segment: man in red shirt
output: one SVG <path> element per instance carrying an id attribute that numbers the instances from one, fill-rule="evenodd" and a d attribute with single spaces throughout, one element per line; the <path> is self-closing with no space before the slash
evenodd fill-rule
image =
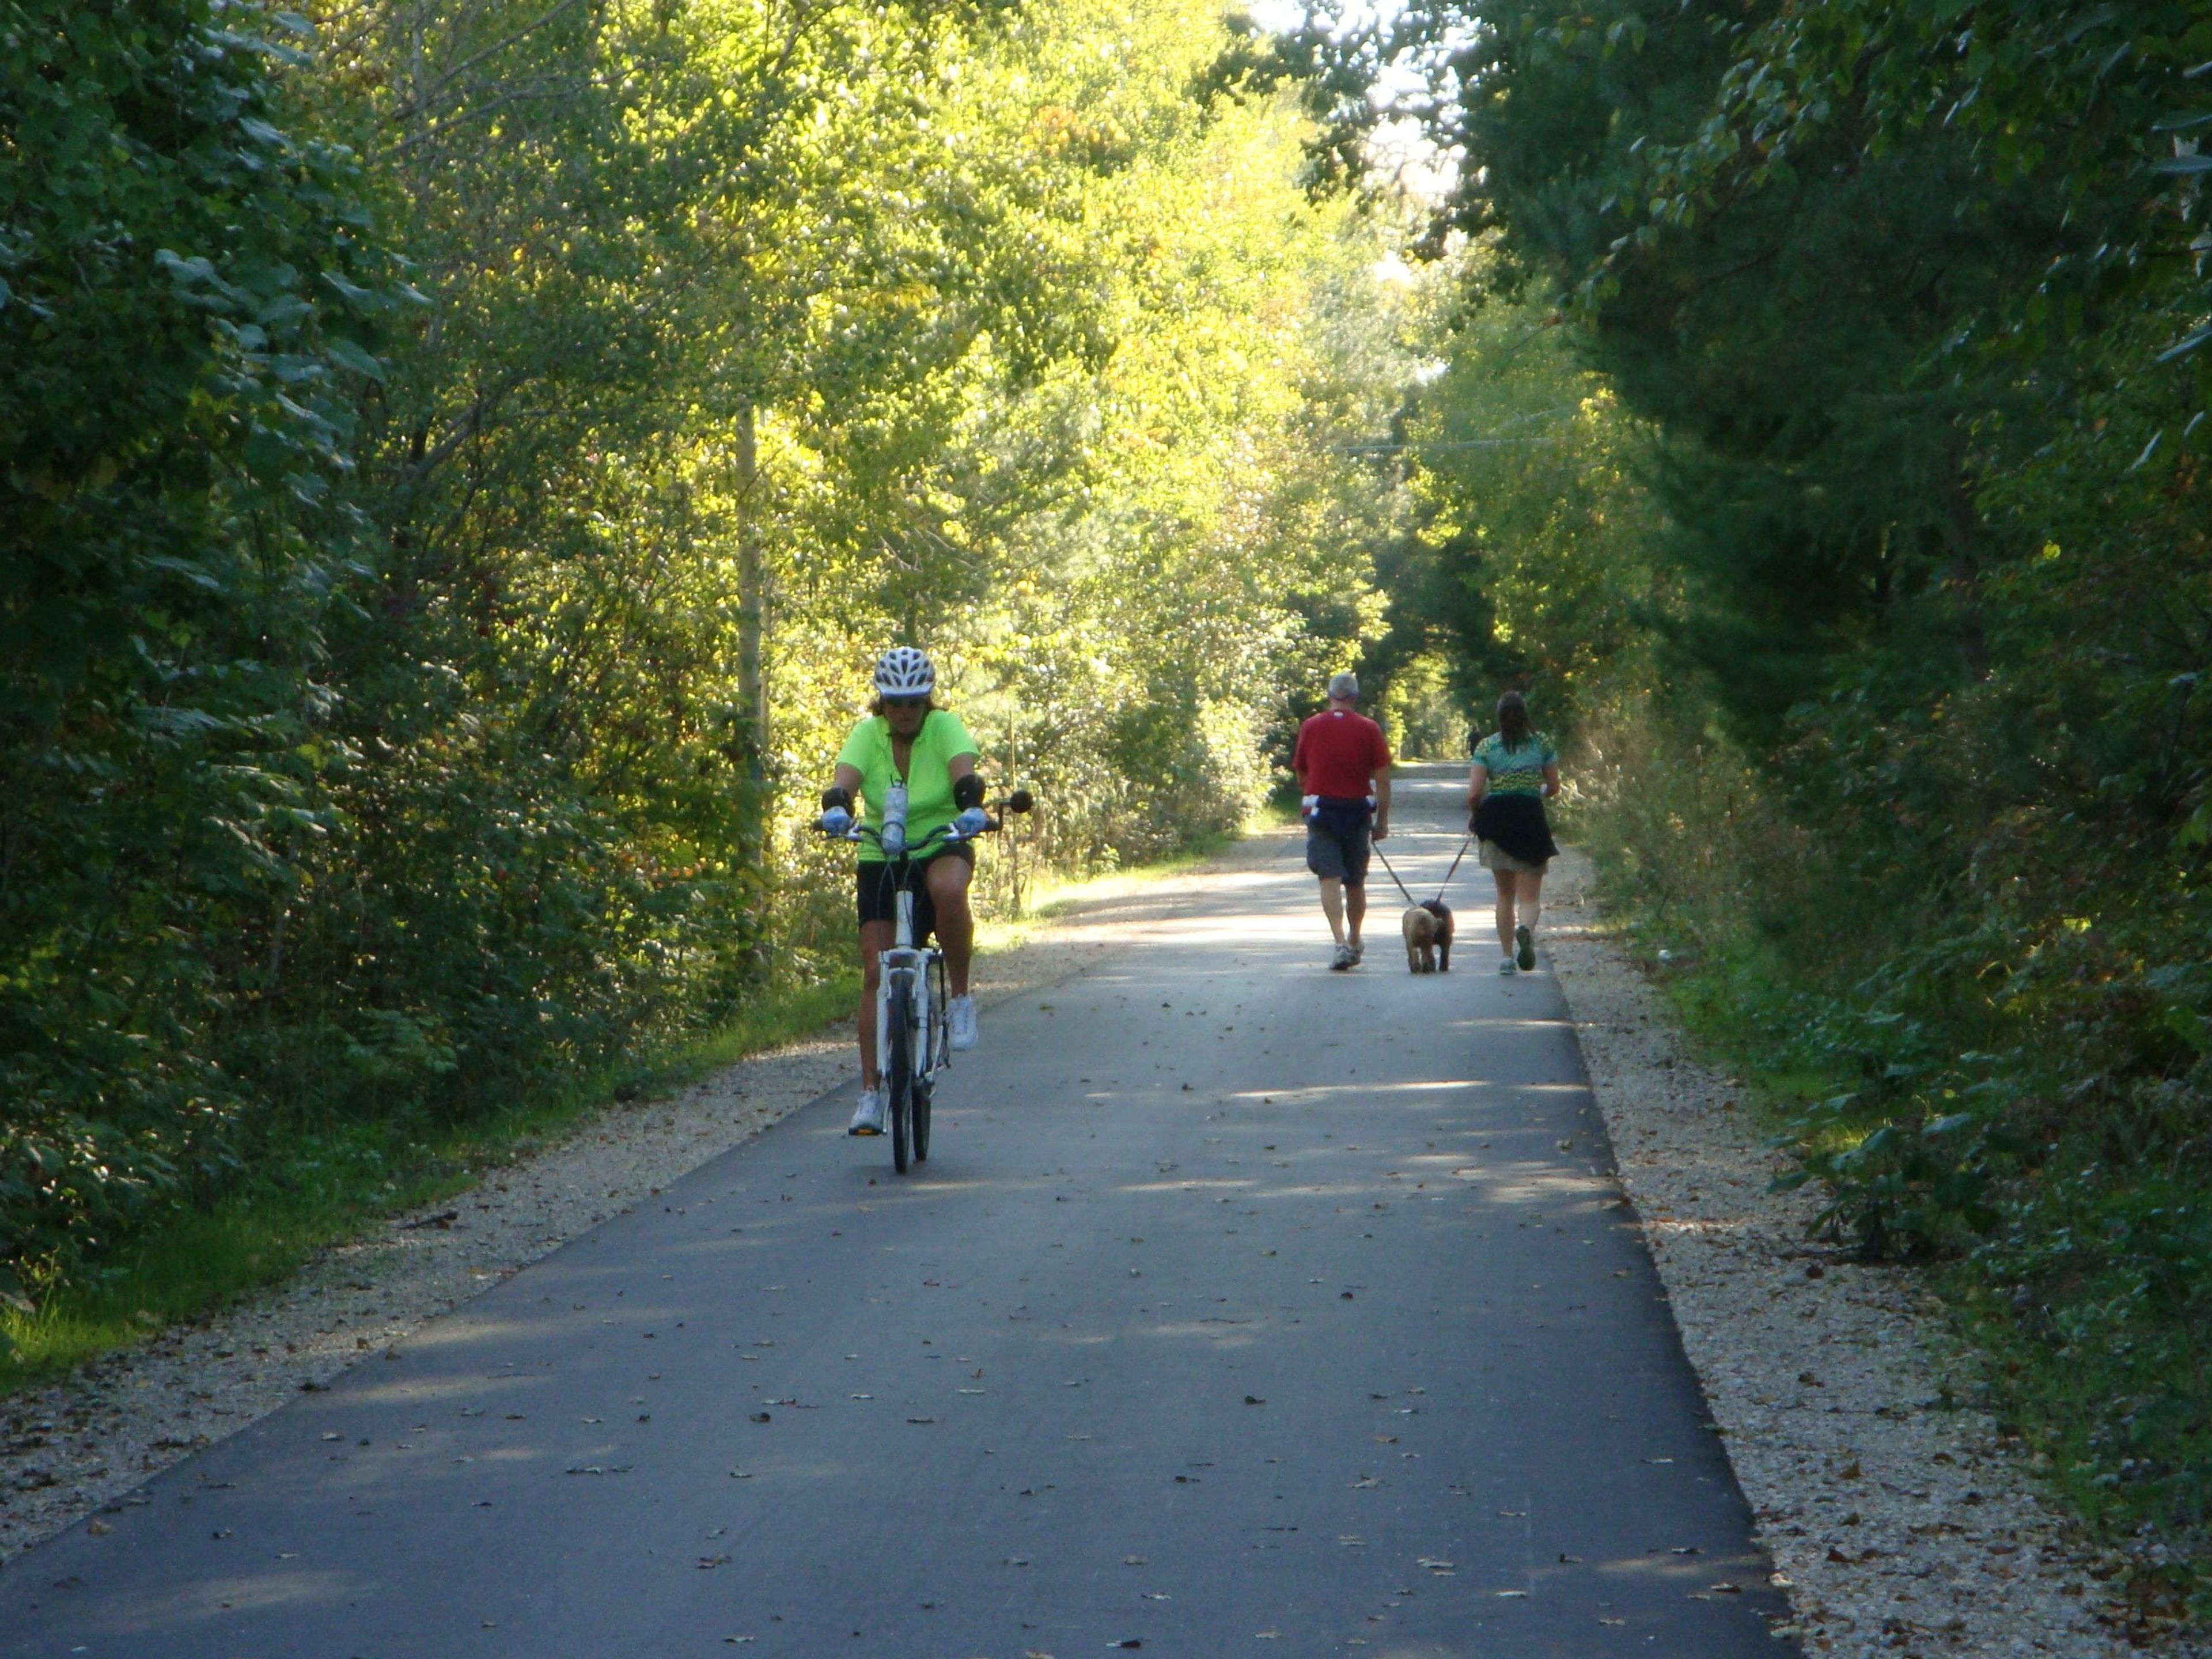
<path id="1" fill-rule="evenodd" d="M 1300 780 L 1308 830 L 1307 863 L 1320 880 L 1322 902 L 1335 945 L 1330 968 L 1341 972 L 1358 964 L 1363 954 L 1361 933 L 1365 911 L 1364 884 L 1370 842 L 1388 838 L 1390 753 L 1380 726 L 1356 711 L 1359 687 L 1353 673 L 1335 674 L 1328 683 L 1327 710 L 1304 721 L 1297 737 L 1292 764 Z"/>

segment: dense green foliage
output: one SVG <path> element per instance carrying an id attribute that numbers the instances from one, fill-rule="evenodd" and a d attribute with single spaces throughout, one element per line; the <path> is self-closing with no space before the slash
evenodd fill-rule
<path id="1" fill-rule="evenodd" d="M 1231 34 L 1206 4 L 1078 0 L 1030 9 L 742 0 L 333 0 L 300 16 L 238 0 L 10 0 L 0 11 L 0 1290 L 44 1292 L 318 1145 L 372 1160 L 609 1064 L 725 1024 L 767 992 L 842 971 L 851 949 L 848 877 L 797 828 L 883 645 L 928 646 L 999 778 L 1018 773 L 1050 805 L 1024 859 L 1075 868 L 1168 849 L 1239 821 L 1270 783 L 1267 752 L 1297 694 L 1380 627 L 1369 553 L 1395 533 L 1395 495 L 1355 449 L 1396 404 L 1403 368 L 1373 230 L 1299 189 L 1303 118 L 1286 96 L 1206 90 Z"/>
<path id="2" fill-rule="evenodd" d="M 285 47 L 264 19 L 182 4 L 132 11 L 14 4 L 0 15 L 6 54 L 0 217 L 0 1030 L 2 1261 L 48 1254 L 159 1190 L 198 1191 L 222 1177 L 222 1125 L 249 1086 L 217 1048 L 217 1028 L 266 1032 L 255 1017 L 283 967 L 270 922 L 295 885 L 295 860 L 335 827 L 318 776 L 331 762 L 319 631 L 364 528 L 342 490 L 355 391 L 376 366 L 362 344 L 396 291 L 364 228 L 357 174 L 342 149 L 289 136 L 270 64 Z"/>
<path id="3" fill-rule="evenodd" d="M 1390 62 L 1425 72 L 1430 130 L 1462 163 L 1434 244 L 1459 261 L 1468 302 L 1447 370 L 1413 417 L 1428 514 L 1411 567 L 1475 679 L 1521 677 L 1583 741 L 1583 823 L 1618 894 L 1682 958 L 1685 999 L 1784 1091 L 1812 1100 L 1796 1131 L 1835 1233 L 1874 1253 L 1934 1258 L 1991 1357 L 1993 1401 L 2108 1538 L 2127 1538 L 2134 1606 L 2152 1624 L 2209 1601 L 2201 1567 L 2212 1524 L 2212 732 L 2204 690 L 2212 665 L 2212 233 L 2200 140 L 2212 127 L 2212 15 L 2201 4 L 1867 0 L 1514 0 L 1480 5 L 1414 6 L 1392 26 L 1303 43 L 1346 72 L 1320 84 L 1343 133 L 1389 112 L 1345 94 Z"/>

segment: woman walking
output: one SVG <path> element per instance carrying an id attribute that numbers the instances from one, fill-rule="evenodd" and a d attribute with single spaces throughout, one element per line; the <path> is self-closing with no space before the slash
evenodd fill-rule
<path id="1" fill-rule="evenodd" d="M 1532 729 L 1522 694 L 1509 690 L 1495 705 L 1498 730 L 1478 744 L 1474 750 L 1468 794 L 1470 828 L 1479 839 L 1479 862 L 1492 871 L 1497 887 L 1497 928 L 1504 954 L 1498 970 L 1503 976 L 1533 969 L 1535 964 L 1534 932 L 1538 920 L 1543 876 L 1558 849 L 1550 831 L 1543 801 L 1557 794 L 1561 785 L 1556 751 L 1548 738 Z"/>

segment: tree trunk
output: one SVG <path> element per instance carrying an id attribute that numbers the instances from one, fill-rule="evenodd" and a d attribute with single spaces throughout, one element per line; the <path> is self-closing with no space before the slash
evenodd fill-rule
<path id="1" fill-rule="evenodd" d="M 752 723 L 753 751 L 752 772 L 757 781 L 762 775 L 769 738 L 769 709 L 765 682 L 763 650 L 766 600 L 755 501 L 757 475 L 755 406 L 749 398 L 740 404 L 738 414 L 735 463 L 741 612 L 739 650 L 740 695 Z"/>

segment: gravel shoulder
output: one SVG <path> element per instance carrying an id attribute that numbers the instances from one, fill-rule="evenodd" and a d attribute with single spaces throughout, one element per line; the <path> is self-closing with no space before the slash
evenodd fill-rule
<path id="1" fill-rule="evenodd" d="M 422 1327 L 832 1089 L 858 1084 L 849 1024 L 841 1023 L 800 1043 L 750 1057 L 674 1097 L 598 1110 L 545 1150 L 488 1170 L 474 1188 L 320 1255 L 283 1285 L 82 1368 L 62 1382 L 0 1401 L 0 1564 L 100 1509 L 118 1505 L 147 1478 L 270 1413 L 298 1393 L 319 1389 L 358 1360 L 405 1340 Z M 1105 890 L 1030 927 L 1018 948 L 979 957 L 973 987 L 986 1016 L 992 1005 L 1076 975 L 1199 894 L 1203 882 L 1261 856 L 1264 842 L 1234 848 L 1201 869 Z"/>
<path id="2" fill-rule="evenodd" d="M 1551 965 L 1565 988 L 1620 1170 L 1667 1286 L 1680 1333 L 1757 1520 L 1759 1536 L 1787 1583 L 1805 1650 L 1814 1655 L 2056 1655 L 2094 1659 L 2136 1651 L 2110 1620 L 2094 1551 L 2039 1494 L 2027 1461 L 1984 1413 L 1946 1406 L 1972 1373 L 1939 1305 L 1909 1271 L 1839 1261 L 1805 1242 L 1815 1196 L 1766 1190 L 1782 1163 L 1729 1077 L 1692 1059 L 1663 1002 L 1597 915 L 1587 860 L 1570 852 L 1547 886 L 1543 933 Z"/>

